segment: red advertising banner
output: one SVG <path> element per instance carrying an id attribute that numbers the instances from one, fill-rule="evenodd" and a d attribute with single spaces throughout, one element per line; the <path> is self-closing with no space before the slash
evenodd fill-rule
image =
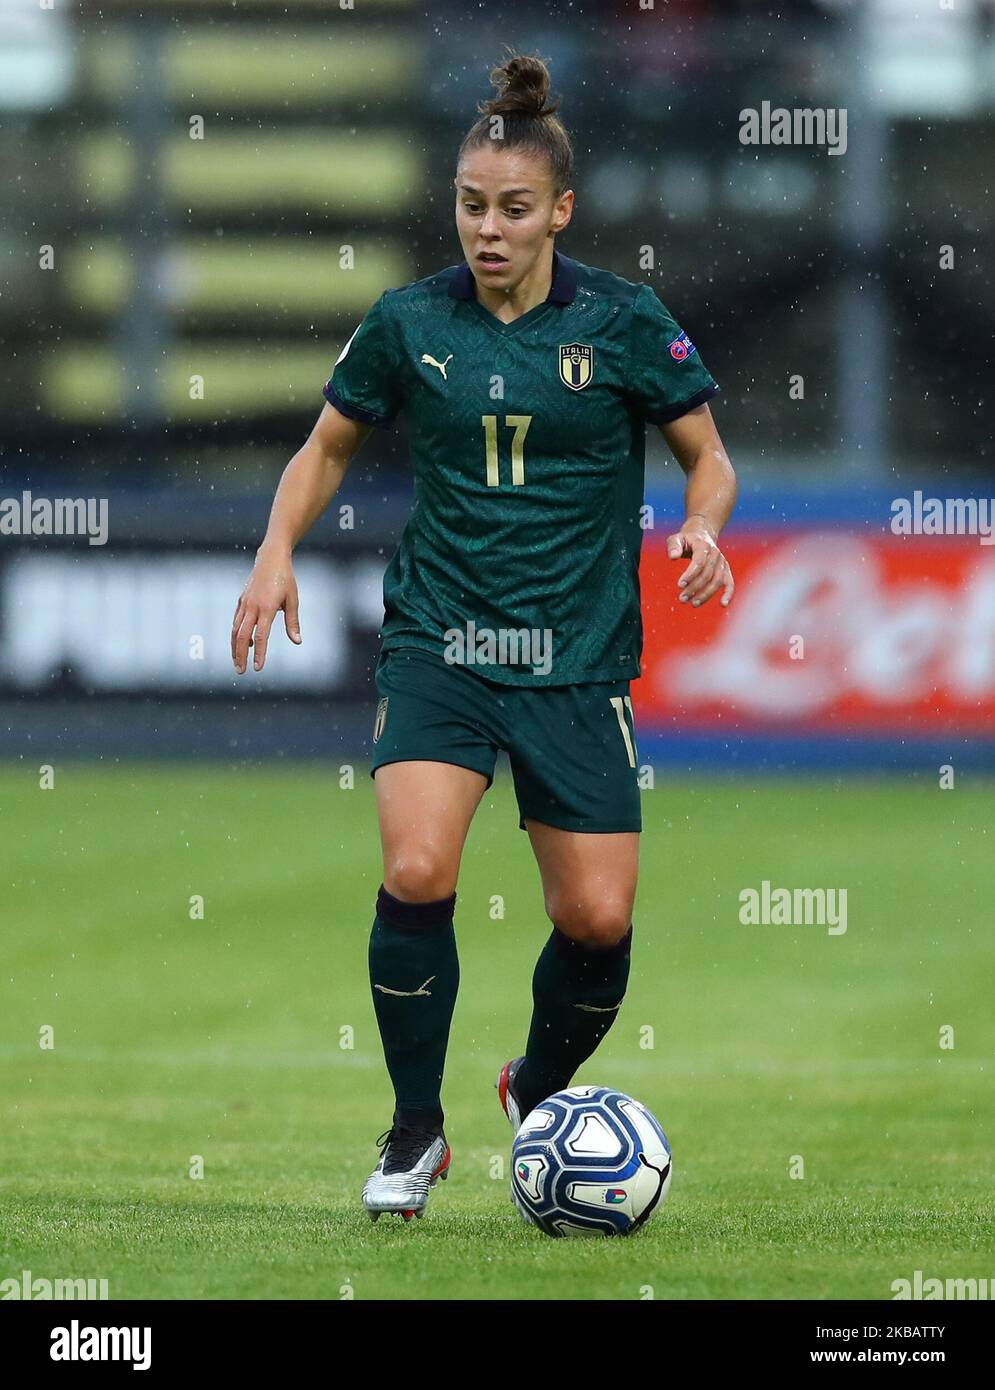
<path id="1" fill-rule="evenodd" d="M 897 737 L 944 730 L 995 736 L 995 548 L 980 544 L 977 537 L 889 536 L 837 530 L 750 530 L 729 531 L 722 541 L 736 578 L 736 596 L 727 610 L 716 596 L 698 610 L 679 602 L 676 581 L 689 562 L 668 560 L 663 536 L 646 535 L 640 574 L 645 631 L 643 678 L 632 685 L 636 715 L 647 728 L 746 729 L 881 733 Z"/>

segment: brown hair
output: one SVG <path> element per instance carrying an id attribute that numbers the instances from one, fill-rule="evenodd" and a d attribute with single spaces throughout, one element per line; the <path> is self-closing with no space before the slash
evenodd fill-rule
<path id="1" fill-rule="evenodd" d="M 505 63 L 491 71 L 490 79 L 498 89 L 498 96 L 477 104 L 482 116 L 465 135 L 459 150 L 458 164 L 471 149 L 480 147 L 521 148 L 545 158 L 549 165 L 555 197 L 559 197 L 569 186 L 573 169 L 573 151 L 569 136 L 555 113 L 560 105 L 558 101 L 549 102 L 550 74 L 544 62 L 536 56 L 513 54 L 509 48 L 509 56 Z M 491 119 L 497 116 L 502 118 L 503 132 L 499 138 L 494 133 L 495 125 Z"/>

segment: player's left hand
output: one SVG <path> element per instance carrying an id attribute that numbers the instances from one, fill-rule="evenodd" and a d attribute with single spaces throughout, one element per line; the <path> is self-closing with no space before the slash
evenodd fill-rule
<path id="1" fill-rule="evenodd" d="M 722 606 L 728 606 L 733 597 L 735 586 L 731 568 L 707 525 L 695 518 L 686 523 L 680 530 L 667 538 L 667 550 L 669 559 L 679 559 L 690 556 L 691 562 L 677 581 L 681 589 L 680 602 L 690 602 L 693 607 L 700 606 L 722 588 L 723 592 L 720 602 Z"/>

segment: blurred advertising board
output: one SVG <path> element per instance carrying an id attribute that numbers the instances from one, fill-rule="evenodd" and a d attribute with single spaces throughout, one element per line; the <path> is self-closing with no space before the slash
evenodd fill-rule
<path id="1" fill-rule="evenodd" d="M 58 693 L 82 695 L 227 696 L 244 689 L 233 673 L 229 638 L 235 603 L 251 568 L 251 557 L 195 548 L 130 547 L 122 552 L 33 548 L 26 545 L 0 562 L 0 693 Z M 384 560 L 369 547 L 361 544 L 338 547 L 335 554 L 301 553 L 294 564 L 301 597 L 302 646 L 294 648 L 284 636 L 282 614 L 276 618 L 265 669 L 248 677 L 254 692 L 263 695 L 355 696 L 382 617 L 381 583 Z"/>
<path id="2" fill-rule="evenodd" d="M 928 768 L 935 759 L 995 768 L 995 547 L 977 535 L 892 534 L 887 498 L 752 488 L 721 540 L 737 579 L 736 597 L 727 610 L 714 599 L 698 610 L 677 602 L 676 580 L 687 563 L 668 560 L 665 540 L 684 514 L 679 490 L 649 491 L 653 525 L 645 531 L 640 575 L 645 634 L 643 675 L 632 687 L 640 759 L 658 764 L 787 770 L 809 767 Z M 205 508 L 167 493 L 140 499 L 110 496 L 108 545 L 22 536 L 0 543 L 0 753 L 18 753 L 35 737 L 80 756 L 148 750 L 170 755 L 251 749 L 254 756 L 313 756 L 368 750 L 384 571 L 410 507 L 409 497 L 378 492 L 357 509 L 357 530 L 339 530 L 334 518 L 324 518 L 295 557 L 304 644 L 292 646 L 277 615 L 265 671 L 236 678 L 229 655 L 230 625 L 265 519 L 266 499 L 249 498 Z"/>
<path id="3" fill-rule="evenodd" d="M 641 576 L 646 646 L 643 677 L 635 686 L 634 705 L 644 727 L 678 720 L 683 727 L 777 728 L 826 733 L 857 730 L 895 737 L 938 729 L 995 736 L 995 550 L 967 537 L 853 535 L 839 529 L 739 529 L 723 542 L 732 562 L 738 591 L 729 609 L 721 609 L 716 597 L 696 611 L 677 601 L 676 578 L 686 565 L 671 561 L 655 538 L 645 544 Z"/>

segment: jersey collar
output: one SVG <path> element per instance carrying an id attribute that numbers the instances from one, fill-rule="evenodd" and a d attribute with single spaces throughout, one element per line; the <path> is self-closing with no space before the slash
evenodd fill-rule
<path id="1" fill-rule="evenodd" d="M 553 273 L 551 287 L 545 303 L 566 304 L 572 302 L 576 295 L 577 279 L 573 261 L 553 249 Z M 457 268 L 449 286 L 449 295 L 457 299 L 476 300 L 475 280 L 468 264 L 464 262 Z"/>

